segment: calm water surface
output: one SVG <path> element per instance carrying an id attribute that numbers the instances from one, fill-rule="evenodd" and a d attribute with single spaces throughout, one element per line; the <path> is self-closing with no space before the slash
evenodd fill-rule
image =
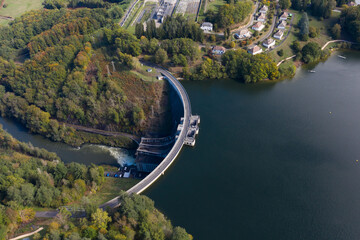
<path id="1" fill-rule="evenodd" d="M 347 240 L 360 239 L 360 161 L 360 133 L 360 53 L 344 52 L 346 61 L 333 55 L 327 62 L 319 64 L 315 69 L 317 73 L 309 73 L 305 70 L 300 71 L 294 79 L 273 84 L 244 85 L 233 81 L 201 82 L 184 82 L 192 103 L 193 113 L 201 114 L 201 129 L 195 148 L 185 148 L 174 164 L 145 194 L 155 200 L 157 206 L 177 225 L 183 226 L 197 239 L 220 239 L 333 240 Z M 114 164 L 134 161 L 131 154 L 124 150 L 91 145 L 86 145 L 78 150 L 60 143 L 53 143 L 39 136 L 29 134 L 23 127 L 8 120 L 0 118 L 0 122 L 6 130 L 20 140 L 58 153 L 65 162 L 77 161 L 83 163 Z"/>
<path id="2" fill-rule="evenodd" d="M 201 114 L 201 129 L 195 148 L 185 148 L 172 167 L 145 194 L 155 200 L 157 206 L 177 225 L 183 226 L 197 239 L 272 239 L 299 240 L 360 239 L 360 161 L 360 133 L 360 53 L 342 52 L 348 58 L 344 60 L 334 55 L 324 63 L 320 63 L 315 69 L 317 73 L 310 73 L 305 70 L 300 71 L 294 79 L 274 84 L 245 85 L 232 81 L 202 82 L 184 82 L 192 103 L 193 113 Z"/>

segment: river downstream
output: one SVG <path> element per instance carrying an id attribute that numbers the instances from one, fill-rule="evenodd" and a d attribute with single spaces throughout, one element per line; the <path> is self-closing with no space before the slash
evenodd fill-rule
<path id="1" fill-rule="evenodd" d="M 157 207 L 167 215 L 174 225 L 182 226 L 197 239 L 233 239 L 326 240 L 359 239 L 360 233 L 360 52 L 341 52 L 347 59 L 338 58 L 336 54 L 315 67 L 315 73 L 310 73 L 304 69 L 300 70 L 294 79 L 280 82 L 246 85 L 231 81 L 182 82 L 190 97 L 193 113 L 201 116 L 200 132 L 194 148 L 185 147 L 172 166 L 144 193 L 154 200 Z M 18 139 L 57 153 L 64 162 L 76 161 L 82 163 L 109 164 L 114 165 L 134 162 L 133 154 L 124 150 L 91 145 L 86 145 L 79 149 L 72 148 L 64 144 L 52 142 L 40 136 L 29 134 L 26 129 L 10 120 L 0 118 L 0 122 L 8 132 Z"/>
<path id="2" fill-rule="evenodd" d="M 324 63 L 317 65 L 315 69 L 316 73 L 310 73 L 306 70 L 300 70 L 294 79 L 276 83 L 245 85 L 233 81 L 201 82 L 183 82 L 191 100 L 193 113 L 201 116 L 200 132 L 195 148 L 185 148 L 170 169 L 151 187 L 144 193 L 154 200 L 156 204 L 172 221 L 176 225 L 182 226 L 197 239 L 249 239 L 320 240 L 359 239 L 360 231 L 360 52 L 342 52 L 347 59 L 338 58 L 336 53 Z"/>
<path id="3" fill-rule="evenodd" d="M 48 151 L 55 152 L 61 157 L 62 161 L 66 163 L 75 162 L 86 164 L 101 164 L 112 165 L 117 166 L 126 164 L 130 165 L 134 164 L 135 159 L 134 157 L 134 153 L 128 151 L 124 149 L 110 147 L 98 145 L 84 145 L 80 148 L 74 148 L 65 144 L 57 142 L 53 142 L 39 135 L 34 135 L 29 133 L 27 129 L 20 124 L 8 119 L 0 118 L 0 123 L 6 131 L 13 135 L 17 139 L 23 142 L 29 143 L 30 142 L 33 146 L 47 149 Z"/>

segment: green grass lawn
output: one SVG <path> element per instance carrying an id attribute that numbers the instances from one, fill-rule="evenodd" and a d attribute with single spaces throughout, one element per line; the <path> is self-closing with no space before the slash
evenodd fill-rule
<path id="1" fill-rule="evenodd" d="M 211 10 L 217 11 L 218 8 L 226 3 L 224 0 L 208 0 L 206 8 L 206 11 Z"/>
<path id="2" fill-rule="evenodd" d="M 90 201 L 98 205 L 100 205 L 114 198 L 119 195 L 120 191 L 123 190 L 125 191 L 129 189 L 140 181 L 141 180 L 126 178 L 105 178 L 105 182 L 102 187 L 96 194 L 90 195 L 89 196 Z"/>
<path id="3" fill-rule="evenodd" d="M 5 0 L 5 4 L 8 6 L 5 8 L 0 9 L 0 15 L 9 16 L 15 18 L 20 16 L 24 13 L 31 10 L 38 9 L 42 8 L 42 4 L 43 0 Z M 5 20 L 0 20 L 0 25 L 8 24 L 9 21 Z"/>
<path id="4" fill-rule="evenodd" d="M 144 66 L 138 66 L 136 70 L 132 70 L 131 72 L 135 74 L 140 78 L 146 81 L 159 81 L 156 78 L 157 75 L 159 75 L 154 68 L 152 68 L 142 65 Z M 152 72 L 147 72 L 147 69 L 152 69 Z"/>

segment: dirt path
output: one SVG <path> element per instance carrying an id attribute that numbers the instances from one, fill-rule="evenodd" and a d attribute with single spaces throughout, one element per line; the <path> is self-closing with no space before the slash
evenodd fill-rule
<path id="1" fill-rule="evenodd" d="M 121 136 L 129 138 L 138 143 L 139 143 L 141 137 L 130 134 L 121 132 L 112 132 L 98 129 L 90 128 L 78 125 L 63 123 L 64 124 L 69 127 L 71 127 L 77 130 L 83 131 L 86 132 L 98 134 L 108 136 Z"/>

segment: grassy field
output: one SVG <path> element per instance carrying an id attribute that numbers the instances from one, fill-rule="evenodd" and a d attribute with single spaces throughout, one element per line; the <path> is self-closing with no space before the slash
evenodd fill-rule
<path id="1" fill-rule="evenodd" d="M 199 13 L 198 22 L 203 20 L 204 18 L 205 20 L 205 15 L 208 10 L 212 10 L 217 11 L 219 7 L 225 4 L 226 2 L 223 0 L 203 0 L 206 1 L 206 4 L 201 4 L 200 12 Z"/>
<path id="2" fill-rule="evenodd" d="M 5 0 L 5 5 L 8 5 L 4 8 L 0 9 L 0 15 L 13 17 L 14 18 L 21 16 L 24 13 L 31 10 L 38 9 L 42 8 L 42 4 L 43 0 Z M 0 20 L 0 25 L 8 24 L 9 21 L 5 20 Z"/>
<path id="3" fill-rule="evenodd" d="M 140 181 L 141 180 L 126 178 L 106 178 L 104 183 L 100 191 L 99 191 L 95 194 L 89 196 L 90 201 L 98 205 L 100 205 L 114 198 L 119 195 L 120 191 L 123 190 L 125 191 L 129 189 Z"/>
<path id="4" fill-rule="evenodd" d="M 207 1 L 206 11 L 211 10 L 217 11 L 218 8 L 226 3 L 224 0 L 207 0 L 208 2 Z"/>

